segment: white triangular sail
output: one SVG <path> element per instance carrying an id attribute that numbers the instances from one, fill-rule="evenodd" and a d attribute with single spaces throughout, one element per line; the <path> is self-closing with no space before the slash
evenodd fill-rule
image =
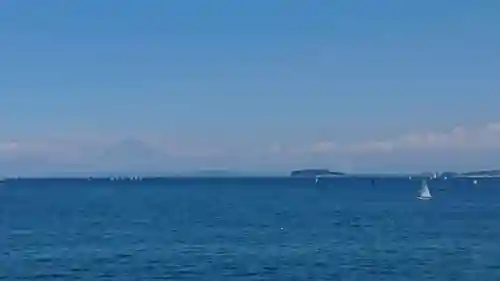
<path id="1" fill-rule="evenodd" d="M 421 199 L 431 199 L 432 197 L 426 181 L 422 181 L 422 186 L 419 192 L 419 194 L 418 198 Z"/>

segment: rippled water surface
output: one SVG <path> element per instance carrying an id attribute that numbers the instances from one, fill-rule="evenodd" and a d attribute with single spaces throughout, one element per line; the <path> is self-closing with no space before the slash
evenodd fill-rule
<path id="1" fill-rule="evenodd" d="M 373 187 L 369 180 L 329 179 L 315 185 L 313 179 L 179 179 L 126 182 L 63 180 L 40 180 L 10 181 L 0 185 L 0 279 L 9 280 L 479 280 L 500 280 L 500 181 L 482 181 L 474 187 L 469 179 L 428 183 L 435 199 L 428 201 L 415 200 L 420 182 L 405 180 L 378 180 Z"/>

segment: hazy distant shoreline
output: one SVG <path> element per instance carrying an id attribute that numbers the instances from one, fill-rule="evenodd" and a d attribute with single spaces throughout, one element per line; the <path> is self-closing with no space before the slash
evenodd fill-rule
<path id="1" fill-rule="evenodd" d="M 92 174 L 90 173 L 58 175 L 8 176 L 0 177 L 0 180 L 58 180 L 98 180 L 121 181 L 155 180 L 168 179 L 225 179 L 280 178 L 312 178 L 316 177 L 351 178 L 429 178 L 440 179 L 463 178 L 500 178 L 500 170 L 488 170 L 464 172 L 445 172 L 395 173 L 346 173 L 331 171 L 324 169 L 305 169 L 301 170 L 292 170 L 289 174 L 283 173 L 269 174 L 263 173 L 249 173 L 225 171 L 208 171 L 184 173 L 161 173 L 155 174 L 135 173 L 111 173 L 107 174 L 101 173 Z"/>

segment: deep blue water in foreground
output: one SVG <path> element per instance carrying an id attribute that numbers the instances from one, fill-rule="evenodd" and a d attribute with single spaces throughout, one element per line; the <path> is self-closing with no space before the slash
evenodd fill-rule
<path id="1" fill-rule="evenodd" d="M 401 179 L 379 180 L 373 187 L 367 179 L 328 179 L 315 186 L 313 179 L 257 179 L 177 179 L 129 182 L 70 180 L 37 180 L 13 181 L 0 184 L 0 279 L 9 280 L 324 280 L 500 280 L 500 181 L 481 181 L 475 187 L 470 180 L 434 181 L 428 183 L 434 198 L 430 201 L 415 200 L 420 182 Z"/>

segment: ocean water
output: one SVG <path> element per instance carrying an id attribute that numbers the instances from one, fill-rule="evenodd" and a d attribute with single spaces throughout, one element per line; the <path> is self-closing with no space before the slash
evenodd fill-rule
<path id="1" fill-rule="evenodd" d="M 113 182 L 102 180 L 31 180 L 9 181 L 0 185 L 0 280 L 285 280 L 500 280 L 500 180 L 483 180 L 474 186 L 471 180 L 430 181 L 429 186 L 434 198 L 429 201 L 415 200 L 420 182 L 403 179 L 377 180 L 374 186 L 367 179 L 327 179 L 315 185 L 314 180 L 294 178 L 266 178 L 236 179 L 173 179 Z"/>

